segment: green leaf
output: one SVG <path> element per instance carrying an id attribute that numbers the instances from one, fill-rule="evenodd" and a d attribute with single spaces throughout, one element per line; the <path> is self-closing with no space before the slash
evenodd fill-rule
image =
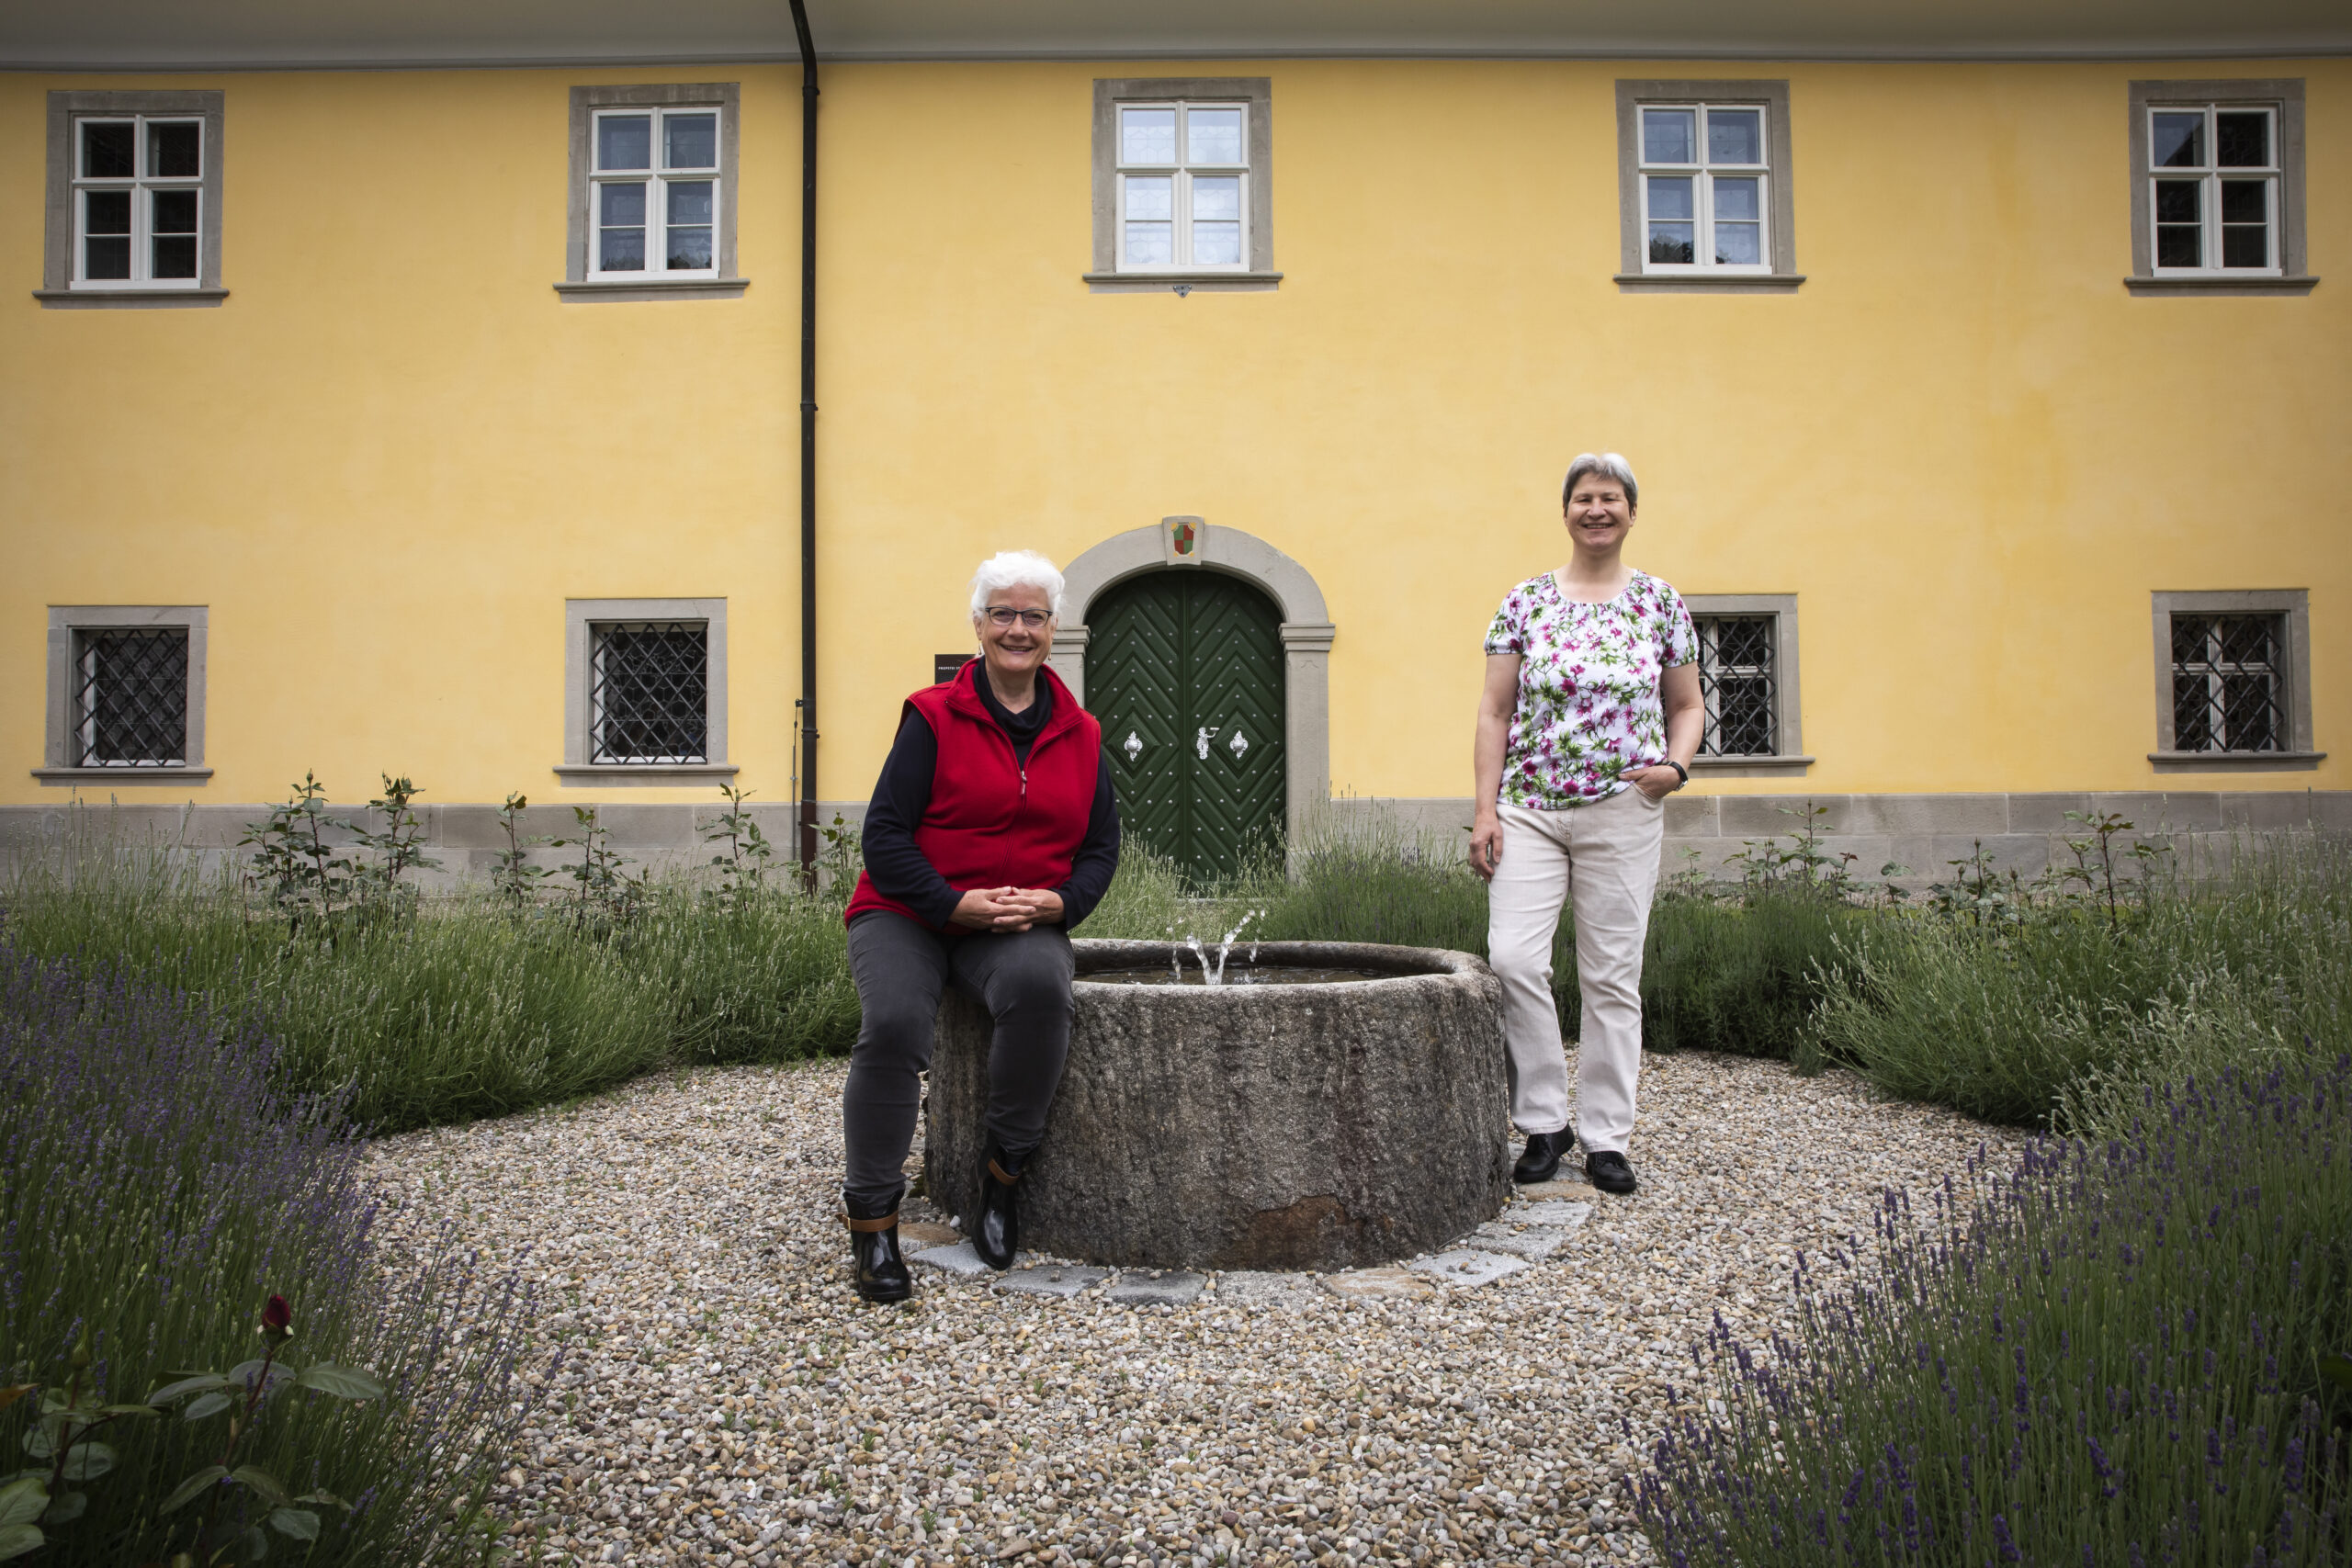
<path id="1" fill-rule="evenodd" d="M 2325 1352 L 2319 1357 L 2319 1370 L 2323 1377 L 2340 1387 L 2352 1389 L 2352 1356 L 2343 1352 Z"/>
<path id="2" fill-rule="evenodd" d="M 78 1482 L 93 1480 L 107 1473 L 115 1466 L 119 1456 L 109 1445 L 93 1440 L 85 1440 L 74 1445 L 66 1451 L 62 1471 L 62 1479 Z"/>
<path id="3" fill-rule="evenodd" d="M 40 1522 L 52 1527 L 71 1522 L 82 1517 L 86 1510 L 88 1498 L 85 1493 L 68 1492 L 54 1499 L 41 1517 Z"/>
<path id="4" fill-rule="evenodd" d="M 256 1466 L 244 1465 L 231 1472 L 233 1479 L 245 1484 L 273 1506 L 283 1506 L 291 1500 L 281 1483 L 268 1472 Z"/>
<path id="5" fill-rule="evenodd" d="M 281 1533 L 298 1540 L 315 1542 L 321 1533 L 321 1522 L 318 1514 L 292 1507 L 279 1507 L 268 1516 L 268 1523 Z"/>
<path id="6" fill-rule="evenodd" d="M 192 1423 L 231 1407 L 233 1401 L 227 1393 L 214 1392 L 199 1396 L 183 1410 L 184 1418 Z"/>
<path id="7" fill-rule="evenodd" d="M 159 1507 L 159 1512 L 168 1514 L 183 1506 L 228 1475 L 228 1471 L 216 1463 L 190 1475 L 164 1499 Z"/>
<path id="8" fill-rule="evenodd" d="M 257 1525 L 245 1529 L 243 1539 L 243 1551 L 246 1562 L 257 1561 L 266 1557 L 268 1551 L 268 1542 L 266 1535 Z"/>
<path id="9" fill-rule="evenodd" d="M 186 1375 L 150 1394 L 147 1401 L 150 1405 L 162 1406 L 192 1393 L 221 1389 L 226 1386 L 227 1380 L 219 1373 L 201 1372 Z"/>
<path id="10" fill-rule="evenodd" d="M 107 1416 L 123 1416 L 153 1417 L 160 1413 L 152 1404 L 116 1404 L 101 1406 L 97 1414 Z"/>
<path id="11" fill-rule="evenodd" d="M 28 1524 L 0 1527 L 0 1562 L 9 1561 L 40 1550 L 46 1542 L 40 1529 Z"/>
<path id="12" fill-rule="evenodd" d="M 0 1489 L 0 1527 L 11 1527 L 29 1523 L 39 1517 L 50 1501 L 45 1487 L 38 1477 L 27 1476 Z"/>
<path id="13" fill-rule="evenodd" d="M 381 1397 L 386 1392 L 385 1385 L 372 1376 L 356 1371 L 322 1362 L 300 1372 L 297 1381 L 300 1386 L 348 1399 L 359 1400 Z"/>
<path id="14" fill-rule="evenodd" d="M 323 1504 L 349 1511 L 353 1506 L 331 1492 L 319 1490 L 294 1499 L 298 1504 Z"/>

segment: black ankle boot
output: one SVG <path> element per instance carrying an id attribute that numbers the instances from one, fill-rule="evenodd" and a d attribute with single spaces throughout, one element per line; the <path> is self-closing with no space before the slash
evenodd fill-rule
<path id="1" fill-rule="evenodd" d="M 844 1198 L 853 1246 L 855 1292 L 865 1301 L 880 1303 L 902 1302 L 911 1294 L 910 1276 L 899 1251 L 898 1202 L 895 1198 L 885 1206 Z"/>
<path id="2" fill-rule="evenodd" d="M 1556 1175 L 1563 1156 L 1577 1143 L 1573 1126 L 1553 1133 L 1531 1134 L 1527 1139 L 1524 1151 L 1515 1165 L 1512 1178 L 1515 1184 L 1529 1185 L 1549 1181 Z"/>
<path id="3" fill-rule="evenodd" d="M 1009 1269 L 1019 1247 L 1016 1200 L 1018 1184 L 1027 1159 L 1027 1153 L 1015 1154 L 991 1143 L 982 1164 L 979 1180 L 979 1211 L 972 1234 L 973 1246 L 979 1259 L 997 1271 Z"/>

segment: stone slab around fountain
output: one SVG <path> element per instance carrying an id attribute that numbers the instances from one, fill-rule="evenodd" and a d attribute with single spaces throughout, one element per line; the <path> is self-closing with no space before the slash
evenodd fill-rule
<path id="1" fill-rule="evenodd" d="M 1472 1247 L 1461 1247 L 1414 1259 L 1407 1268 L 1448 1284 L 1479 1286 L 1531 1267 L 1526 1259 L 1498 1252 Z"/>
<path id="2" fill-rule="evenodd" d="M 1091 984 L 1091 971 L 1170 964 L 1170 944 L 1079 941 L 1072 1048 L 1042 1146 L 1022 1183 L 1022 1241 L 1049 1254 L 1114 1266 L 1230 1270 L 1335 1270 L 1381 1265 L 1447 1247 L 1503 1210 L 1510 1161 L 1498 982 L 1472 954 L 1365 944 L 1260 943 L 1256 964 L 1372 970 L 1385 978 L 1323 985 L 1155 986 Z M 944 1213 L 971 1213 L 977 1206 L 990 1024 L 978 1004 L 951 991 L 942 1007 L 927 1103 L 926 1188 Z"/>
<path id="3" fill-rule="evenodd" d="M 1116 1304 L 1182 1306 L 1200 1298 L 1208 1280 L 1197 1272 L 1180 1270 L 1131 1270 L 1124 1272 L 1104 1289 L 1105 1299 Z"/>

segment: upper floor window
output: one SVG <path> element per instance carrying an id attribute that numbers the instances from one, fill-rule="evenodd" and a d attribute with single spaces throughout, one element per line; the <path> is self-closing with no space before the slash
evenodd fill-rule
<path id="1" fill-rule="evenodd" d="M 571 192 L 566 280 L 555 287 L 569 299 L 690 295 L 739 296 L 746 287 L 735 267 L 739 86 L 735 84 L 677 84 L 639 86 L 574 87 L 571 91 Z"/>
<path id="2" fill-rule="evenodd" d="M 2129 87 L 2133 273 L 2126 282 L 2135 294 L 2306 292 L 2316 280 L 2305 275 L 2303 82 L 2300 79 L 2135 81 Z"/>
<path id="3" fill-rule="evenodd" d="M 1118 112 L 1119 264 L 1122 270 L 1240 268 L 1245 265 L 1246 193 L 1249 176 L 1245 104 L 1121 104 Z"/>
<path id="4" fill-rule="evenodd" d="M 74 121 L 75 285 L 192 284 L 198 276 L 198 241 L 202 221 L 203 125 L 200 119 L 136 116 L 121 118 L 85 117 Z"/>
<path id="5" fill-rule="evenodd" d="M 599 110 L 594 118 L 592 206 L 595 219 L 591 276 L 716 276 L 716 199 L 719 189 L 718 114 L 716 108 Z"/>
<path id="6" fill-rule="evenodd" d="M 220 205 L 223 94 L 218 91 L 73 91 L 49 94 L 49 187 L 43 286 L 37 295 L 46 306 L 212 305 L 220 301 Z"/>
<path id="7" fill-rule="evenodd" d="M 1767 194 L 1770 173 L 1761 106 L 1646 106 L 1640 109 L 1640 151 L 1645 264 L 1649 270 L 1692 266 L 1768 271 Z"/>
<path id="8" fill-rule="evenodd" d="M 1788 291 L 1804 283 L 1795 269 L 1790 144 L 1790 89 L 1786 80 L 1621 80 L 1616 83 L 1621 227 L 1620 288 L 1679 291 Z"/>
<path id="9" fill-rule="evenodd" d="M 2312 766 L 2324 755 L 2312 749 L 2308 592 L 2302 590 L 2159 592 L 2153 596 L 2158 691 L 2158 746 L 2149 758 L 2162 771 Z"/>
<path id="10" fill-rule="evenodd" d="M 2195 107 L 2150 108 L 2151 193 L 2156 270 L 2278 270 L 2279 167 L 2275 110 L 2269 107 Z"/>
<path id="11" fill-rule="evenodd" d="M 1097 290 L 1269 288 L 1280 281 L 1271 264 L 1271 89 L 1268 78 L 1099 79 L 1095 84 L 1093 145 L 1093 265 L 1085 277 Z"/>

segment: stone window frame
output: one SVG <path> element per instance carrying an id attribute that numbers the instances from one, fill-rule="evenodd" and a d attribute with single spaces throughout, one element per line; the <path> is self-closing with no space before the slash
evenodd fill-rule
<path id="1" fill-rule="evenodd" d="M 47 309 L 180 309 L 218 307 L 229 292 L 220 283 L 225 93 L 219 89 L 130 90 L 51 89 L 47 96 L 46 187 L 42 285 L 33 295 Z M 188 118 L 202 122 L 204 165 L 201 178 L 198 276 L 190 284 L 80 285 L 74 283 L 74 123 L 81 118 L 129 115 Z"/>
<path id="2" fill-rule="evenodd" d="M 2132 220 L 2132 275 L 2124 282 L 2134 296 L 2196 295 L 2307 295 L 2319 280 L 2307 273 L 2305 172 L 2305 83 L 2303 78 L 2132 80 L 2128 84 L 2130 206 Z M 2176 105 L 2187 107 L 2267 107 L 2275 111 L 2279 163 L 2279 273 L 2157 273 L 2154 268 L 2148 116 L 2153 108 Z"/>
<path id="3" fill-rule="evenodd" d="M 1693 618 L 1713 615 L 1770 616 L 1773 621 L 1775 729 L 1782 750 L 1776 755 L 1699 756 L 1692 761 L 1692 771 L 1734 777 L 1771 777 L 1804 772 L 1817 760 L 1803 750 L 1798 595 L 1794 594 L 1684 594 L 1681 599 Z"/>
<path id="4" fill-rule="evenodd" d="M 2158 591 L 2151 592 L 2152 623 L 2157 746 L 2146 755 L 2156 773 L 2306 771 L 2314 769 L 2327 755 L 2315 748 L 2312 704 L 2308 590 Z M 2278 750 L 2258 752 L 2193 751 L 2177 749 L 2175 724 L 2171 621 L 2175 613 L 2272 615 L 2284 621 L 2285 694 L 2281 705 L 2287 717 L 2288 745 Z"/>
<path id="5" fill-rule="evenodd" d="M 174 784 L 209 780 L 215 771 L 206 763 L 206 698 L 209 607 L 199 605 L 50 605 L 47 633 L 46 709 L 43 765 L 31 772 L 44 785 L 65 786 L 97 781 L 121 785 Z M 85 766 L 74 761 L 72 742 L 76 633 L 83 631 L 176 626 L 187 632 L 188 654 L 184 761 L 148 766 Z"/>
<path id="6" fill-rule="evenodd" d="M 569 598 L 565 600 L 564 756 L 553 769 L 564 788 L 611 784 L 663 784 L 725 780 L 740 771 L 729 759 L 726 598 Z M 591 763 L 590 674 L 595 626 L 628 621 L 701 621 L 706 625 L 707 663 L 706 698 L 707 760 L 701 762 Z"/>
<path id="7" fill-rule="evenodd" d="M 741 298 L 750 282 L 738 272 L 737 218 L 740 178 L 740 83 L 571 86 L 569 106 L 569 173 L 565 278 L 552 286 L 560 298 L 573 302 Z M 719 192 L 716 220 L 717 276 L 591 278 L 589 265 L 589 186 L 594 155 L 592 139 L 595 111 L 621 107 L 676 108 L 712 107 L 719 113 Z"/>
<path id="8" fill-rule="evenodd" d="M 1091 134 L 1091 269 L 1082 275 L 1091 292 L 1245 292 L 1275 290 L 1283 275 L 1274 268 L 1272 257 L 1271 77 L 1096 78 L 1093 83 Z M 1247 105 L 1249 175 L 1245 223 L 1248 251 L 1246 269 L 1119 271 L 1116 241 L 1117 178 L 1116 111 L 1122 103 L 1237 102 Z"/>
<path id="9" fill-rule="evenodd" d="M 1619 79 L 1615 85 L 1621 231 L 1620 269 L 1613 278 L 1621 292 L 1793 293 L 1806 279 L 1796 268 L 1793 214 L 1793 169 L 1789 82 L 1785 79 Z M 1639 111 L 1642 107 L 1683 104 L 1763 107 L 1766 130 L 1770 263 L 1770 272 L 1646 271 L 1640 176 Z"/>

